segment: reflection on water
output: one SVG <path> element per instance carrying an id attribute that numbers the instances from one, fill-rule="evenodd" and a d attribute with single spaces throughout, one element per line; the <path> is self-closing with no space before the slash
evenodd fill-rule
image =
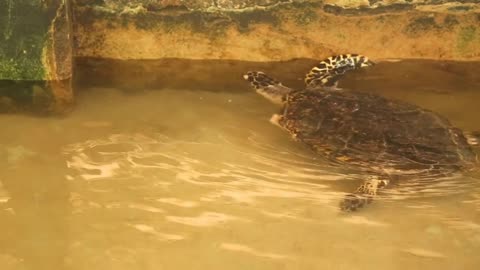
<path id="1" fill-rule="evenodd" d="M 88 85 L 80 95 L 77 108 L 69 117 L 58 119 L 0 115 L 0 122 L 4 129 L 0 136 L 0 241 L 0 269 L 278 269 L 477 269 L 480 262 L 480 175 L 476 173 L 423 185 L 405 184 L 387 192 L 384 198 L 363 211 L 351 214 L 339 213 L 338 203 L 345 193 L 354 189 L 363 176 L 329 166 L 268 121 L 276 107 L 239 84 L 235 90 L 224 92 L 201 90 L 171 90 L 143 91 L 131 96 L 117 89 Z M 368 90 L 407 100 L 441 112 L 459 126 L 471 130 L 479 129 L 477 104 L 480 97 L 479 78 L 458 71 L 456 66 L 440 69 L 424 64 L 405 64 L 398 66 L 388 63 L 367 73 L 352 74 L 344 83 L 344 87 Z M 434 81 L 435 91 L 424 88 L 427 79 L 437 72 L 443 72 L 450 83 L 439 85 Z M 285 77 L 301 77 L 302 71 Z M 403 78 L 397 85 L 391 78 Z"/>

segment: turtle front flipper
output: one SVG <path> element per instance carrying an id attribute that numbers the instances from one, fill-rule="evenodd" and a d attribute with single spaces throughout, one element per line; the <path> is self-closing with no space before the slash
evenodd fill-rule
<path id="1" fill-rule="evenodd" d="M 355 211 L 363 207 L 372 202 L 372 201 L 377 194 L 378 190 L 386 187 L 391 181 L 384 178 L 379 178 L 375 176 L 371 176 L 359 187 L 357 189 L 354 193 L 347 194 L 343 200 L 340 204 L 340 209 L 343 211 Z"/>
<path id="2" fill-rule="evenodd" d="M 274 103 L 282 105 L 284 103 L 286 95 L 292 91 L 292 89 L 282 85 L 281 83 L 276 80 L 271 78 L 264 73 L 259 71 L 250 71 L 243 76 L 245 80 L 249 81 L 253 87 L 256 91 L 256 92 L 260 94 Z"/>
<path id="3" fill-rule="evenodd" d="M 312 89 L 320 87 L 330 87 L 334 86 L 341 77 L 344 74 L 348 71 L 365 67 L 371 66 L 374 64 L 368 58 L 362 55 L 352 54 L 342 54 L 340 55 L 332 56 L 322 61 L 317 65 L 311 69 L 311 70 L 306 76 L 305 81 L 307 88 Z"/>

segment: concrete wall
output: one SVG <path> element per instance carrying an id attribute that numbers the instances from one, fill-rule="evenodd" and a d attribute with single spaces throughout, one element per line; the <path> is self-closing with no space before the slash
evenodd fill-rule
<path id="1" fill-rule="evenodd" d="M 92 0 L 75 0 L 75 20 L 76 55 L 83 57 L 102 57 L 118 59 L 148 59 L 171 58 L 206 59 L 228 59 L 254 61 L 272 61 L 296 58 L 320 58 L 337 53 L 350 52 L 363 53 L 375 59 L 390 58 L 415 58 L 465 60 L 480 60 L 480 3 L 476 0 L 338 0 L 312 1 L 290 0 L 223 0 L 211 1 L 189 0 L 138 0 L 134 1 Z"/>

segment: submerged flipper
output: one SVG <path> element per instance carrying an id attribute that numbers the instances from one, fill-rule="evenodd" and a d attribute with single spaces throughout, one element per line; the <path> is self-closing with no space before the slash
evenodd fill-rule
<path id="1" fill-rule="evenodd" d="M 284 99 L 288 93 L 292 92 L 292 89 L 282 85 L 281 83 L 276 80 L 271 78 L 264 73 L 259 71 L 250 71 L 243 76 L 245 80 L 249 81 L 253 87 L 256 91 L 256 92 L 260 94 L 274 103 L 279 104 L 284 104 Z"/>
<path id="2" fill-rule="evenodd" d="M 366 57 L 362 55 L 352 54 L 340 54 L 342 55 L 333 56 L 326 59 L 322 61 L 311 70 L 306 76 L 305 81 L 307 88 L 311 89 L 320 87 L 324 86 L 329 87 L 334 86 L 336 82 L 340 79 L 342 75 L 346 73 L 347 71 L 361 68 L 366 67 L 373 65 L 373 63 Z"/>
<path id="3" fill-rule="evenodd" d="M 377 194 L 378 190 L 386 187 L 391 182 L 388 180 L 383 178 L 381 179 L 373 176 L 366 180 L 365 180 L 363 184 L 359 187 L 357 189 L 354 193 L 347 194 L 343 201 L 339 204 L 342 211 L 355 211 L 359 209 L 372 202 L 372 201 Z"/>

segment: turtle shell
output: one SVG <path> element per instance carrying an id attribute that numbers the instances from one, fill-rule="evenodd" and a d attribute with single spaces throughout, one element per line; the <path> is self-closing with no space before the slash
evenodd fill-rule
<path id="1" fill-rule="evenodd" d="M 303 142 L 317 152 L 330 160 L 358 168 L 362 170 L 401 175 L 407 174 L 428 176 L 439 174 L 448 174 L 453 172 L 472 168 L 477 162 L 476 155 L 460 129 L 456 128 L 445 118 L 433 112 L 405 102 L 388 99 L 372 94 L 343 90 L 304 90 L 291 92 L 287 97 L 282 116 L 277 123 L 290 132 L 298 140 Z"/>

